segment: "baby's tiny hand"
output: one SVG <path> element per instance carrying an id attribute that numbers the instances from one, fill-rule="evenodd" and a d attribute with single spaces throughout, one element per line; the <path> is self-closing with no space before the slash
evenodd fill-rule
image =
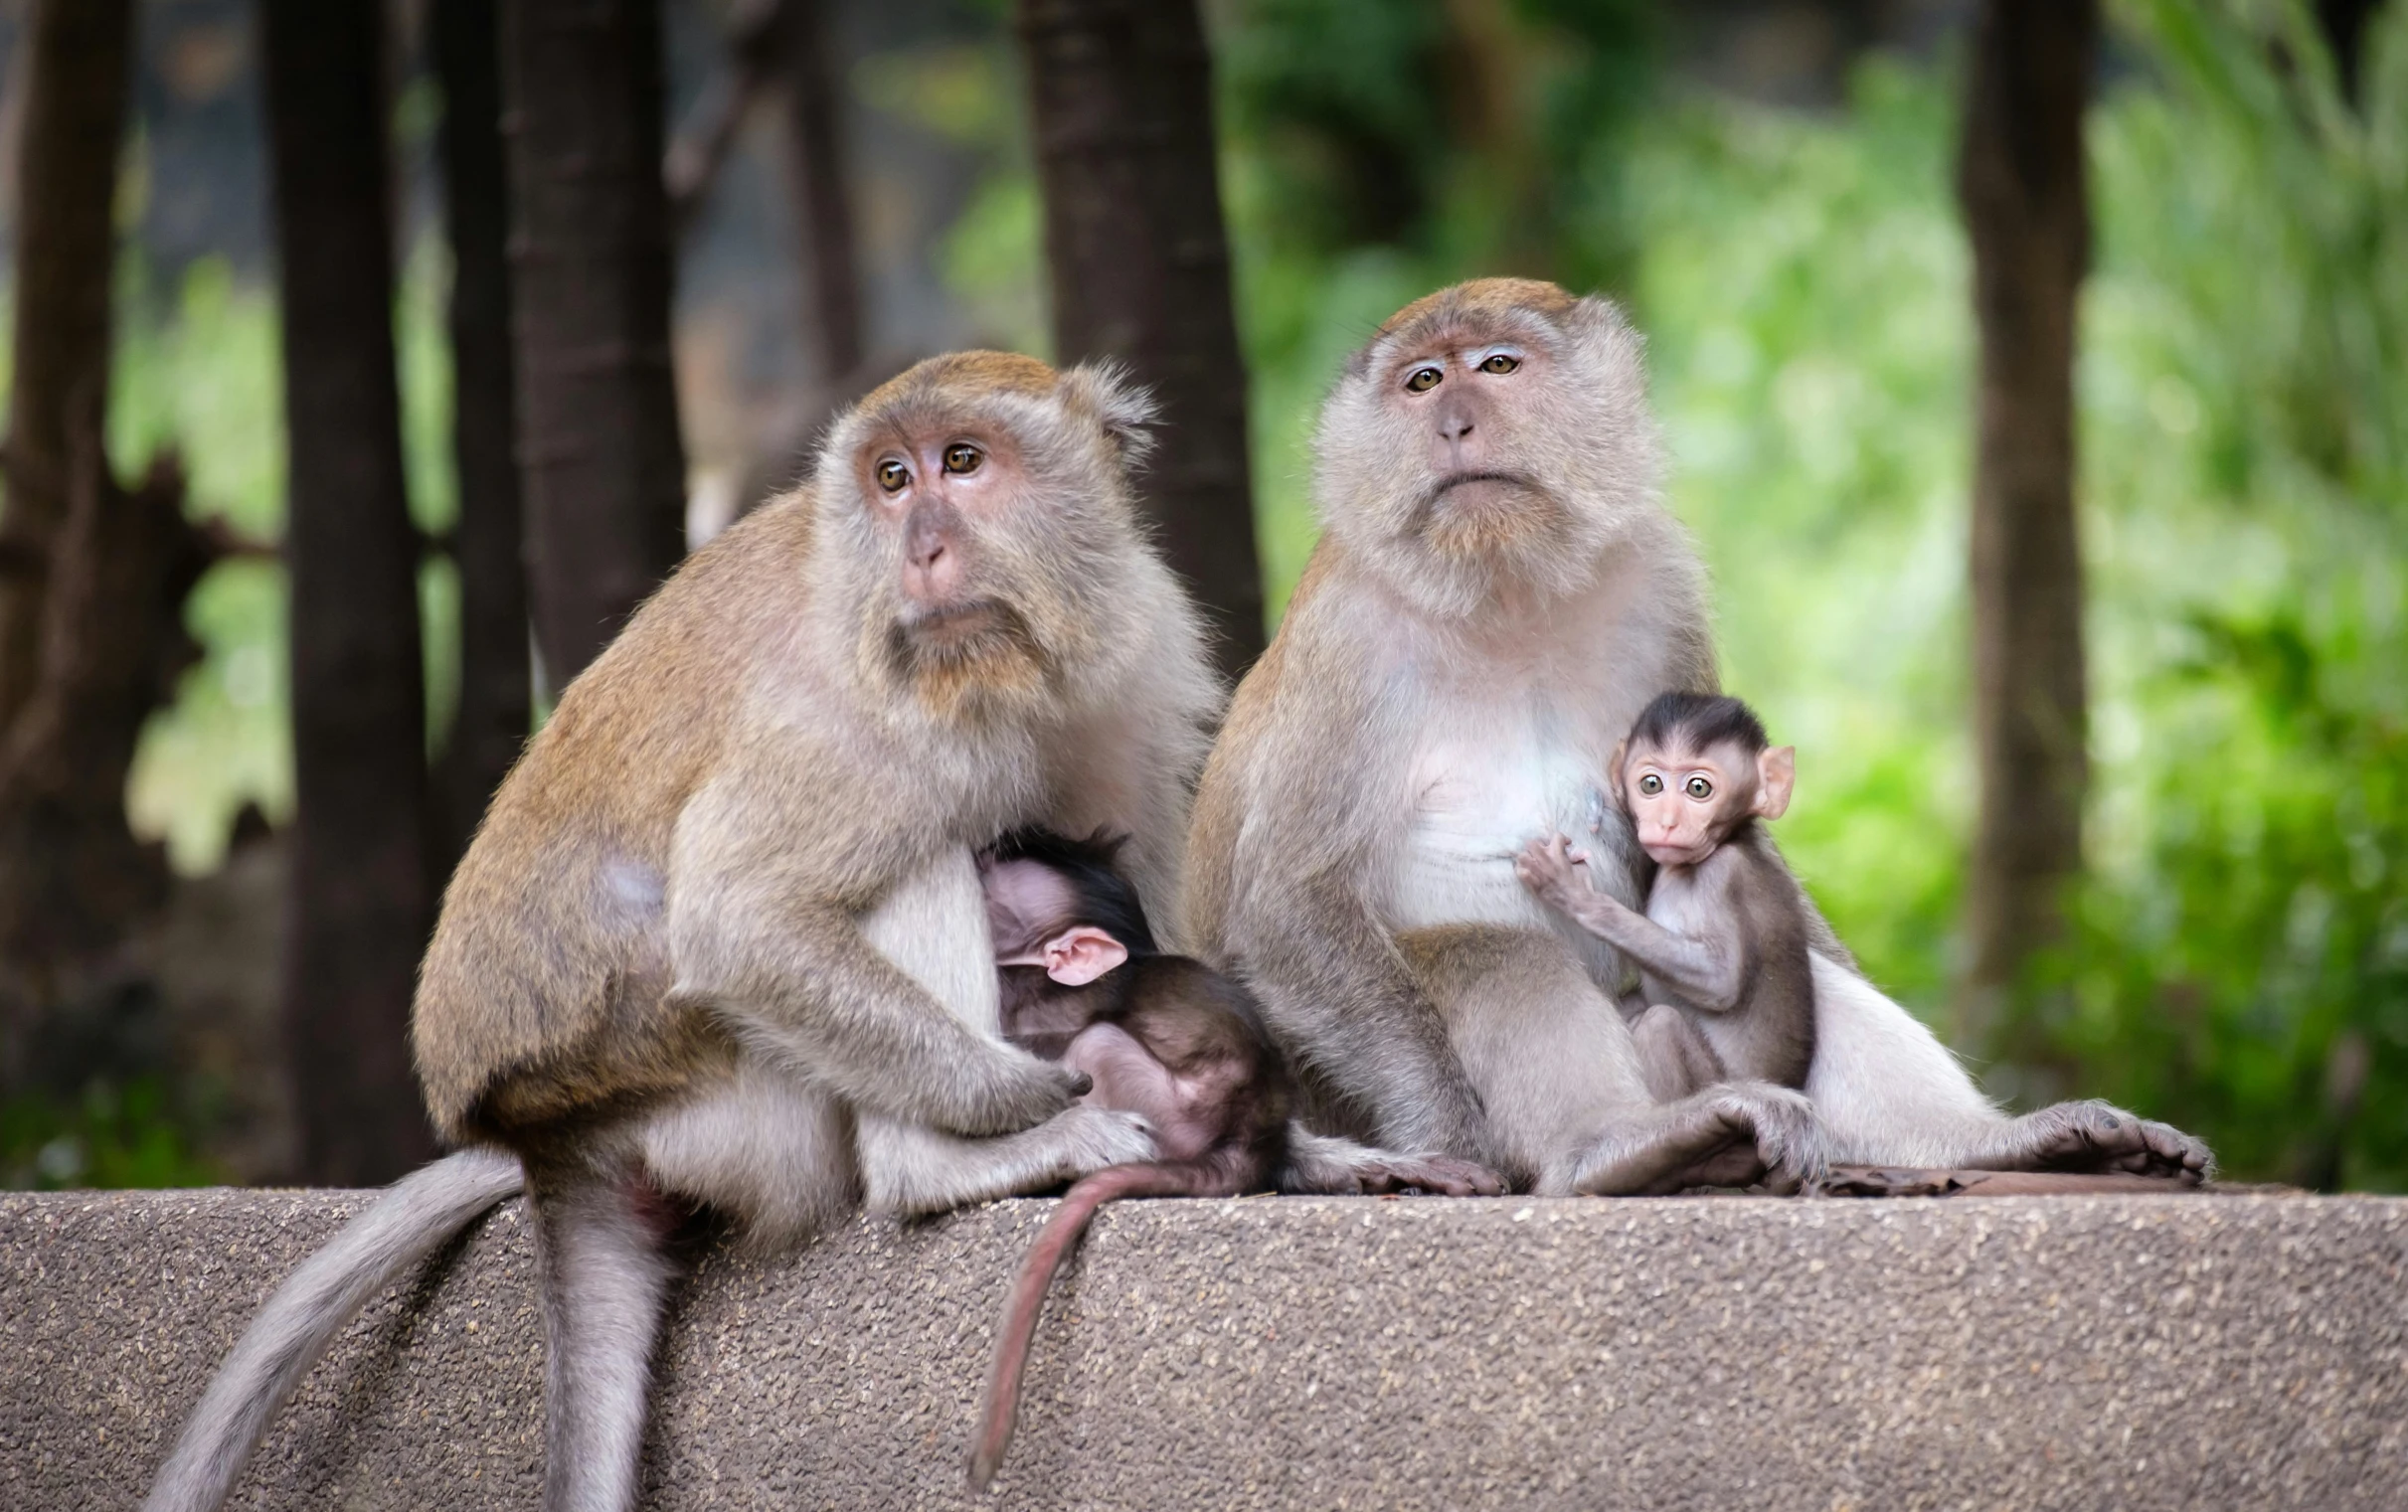
<path id="1" fill-rule="evenodd" d="M 1588 891 L 1576 883 L 1575 868 L 1589 862 L 1588 852 L 1574 846 L 1567 837 L 1558 834 L 1548 838 L 1531 840 L 1515 860 L 1516 875 L 1523 885 L 1541 899 L 1560 908 L 1566 906 L 1575 895 L 1575 890 Z"/>

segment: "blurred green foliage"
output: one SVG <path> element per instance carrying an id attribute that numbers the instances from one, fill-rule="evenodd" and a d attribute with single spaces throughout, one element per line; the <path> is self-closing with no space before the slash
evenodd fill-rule
<path id="1" fill-rule="evenodd" d="M 156 451 L 172 448 L 185 463 L 194 517 L 220 519 L 240 538 L 271 549 L 280 536 L 285 493 L 278 321 L 271 291 L 239 282 L 221 259 L 200 260 L 173 288 L 157 289 L 138 254 L 128 254 L 118 272 L 116 350 L 108 420 L 110 453 L 121 475 L 135 476 Z M 187 604 L 186 623 L 206 655 L 186 676 L 173 709 L 156 718 L 146 734 L 128 786 L 129 814 L 138 833 L 166 840 L 173 863 L 186 873 L 210 870 L 223 853 L 233 817 L 248 802 L 280 821 L 292 806 L 282 569 L 270 556 L 241 556 L 214 567 Z M 403 270 L 395 311 L 408 479 L 414 518 L 432 537 L 447 531 L 457 511 L 450 455 L 450 372 L 443 318 L 448 252 L 430 237 Z M 431 552 L 421 572 L 430 746 L 439 746 L 457 691 L 457 578 L 447 559 Z"/>
<path id="2" fill-rule="evenodd" d="M 120 1088 L 95 1082 L 77 1102 L 67 1102 L 37 1093 L 0 1099 L 0 1190 L 52 1190 L 72 1188 L 153 1188 L 213 1185 L 224 1177 L 191 1150 L 185 1132 L 189 1120 L 156 1079 L 142 1078 Z"/>

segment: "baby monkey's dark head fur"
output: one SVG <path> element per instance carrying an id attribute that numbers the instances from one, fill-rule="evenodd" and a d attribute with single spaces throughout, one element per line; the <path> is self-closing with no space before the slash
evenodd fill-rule
<path id="1" fill-rule="evenodd" d="M 1669 691 L 1648 703 L 1612 758 L 1611 777 L 1617 799 L 1631 816 L 1642 846 L 1660 866 L 1694 866 L 1761 818 L 1775 819 L 1787 810 L 1795 780 L 1795 748 L 1770 748 L 1763 724 L 1747 705 L 1731 696 Z"/>
<path id="2" fill-rule="evenodd" d="M 1134 957 L 1160 953 L 1134 887 L 1117 870 L 1117 860 L 1128 837 L 1100 830 L 1082 840 L 1040 828 L 1025 828 L 1006 835 L 981 857 L 997 957 L 1028 951 L 1073 925 L 1087 924 L 1112 935 Z"/>

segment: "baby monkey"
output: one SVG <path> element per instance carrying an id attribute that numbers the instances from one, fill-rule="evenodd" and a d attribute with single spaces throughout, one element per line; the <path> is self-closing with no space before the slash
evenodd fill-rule
<path id="1" fill-rule="evenodd" d="M 1007 1041 L 1091 1077 L 1090 1098 L 1106 1107 L 1139 1113 L 1151 1123 L 1160 1158 L 1100 1169 L 1073 1185 L 1033 1245 L 1007 1296 L 973 1449 L 970 1479 L 981 1490 L 992 1480 L 1012 1433 L 1030 1342 L 1049 1284 L 1103 1203 L 1119 1198 L 1232 1196 L 1275 1189 L 1289 1160 L 1290 1080 L 1248 991 L 1193 959 L 1158 951 L 1135 891 L 1113 867 L 1120 839 L 1100 833 L 1084 841 L 1031 829 L 1008 836 L 979 858 L 1000 980 L 1001 1029 Z"/>
<path id="2" fill-rule="evenodd" d="M 1771 749 L 1759 718 L 1737 698 L 1668 692 L 1647 705 L 1609 764 L 1612 790 L 1658 869 L 1641 916 L 1577 875 L 1589 856 L 1562 835 L 1530 842 L 1516 861 L 1517 876 L 1535 895 L 1631 958 L 1641 970 L 1641 996 L 1626 1002 L 1650 1095 L 1662 1102 L 1719 1082 L 1750 1079 L 1803 1088 L 1815 1049 L 1806 902 L 1756 822 L 1784 814 L 1794 787 L 1795 748 Z"/>

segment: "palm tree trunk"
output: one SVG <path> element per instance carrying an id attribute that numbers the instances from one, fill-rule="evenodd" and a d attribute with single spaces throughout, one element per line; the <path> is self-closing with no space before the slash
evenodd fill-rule
<path id="1" fill-rule="evenodd" d="M 261 0 L 265 89 L 274 174 L 289 475 L 286 538 L 297 815 L 291 833 L 290 920 L 284 993 L 305 1179 L 338 1186 L 385 1183 L 432 1151 L 411 1065 L 406 1035 L 416 969 L 431 922 L 424 675 L 416 583 L 421 546 L 405 495 L 392 320 L 392 254 L 380 64 L 382 7 L 359 0 Z"/>
<path id="2" fill-rule="evenodd" d="M 1155 392 L 1165 423 L 1145 483 L 1168 562 L 1195 589 L 1219 638 L 1220 664 L 1234 678 L 1265 645 L 1264 606 L 1251 504 L 1245 379 L 1231 300 L 1229 256 L 1218 189 L 1209 57 L 1195 0 L 1017 0 L 1018 27 L 1027 66 L 1051 275 L 1054 330 L 1061 360 L 1119 357 Z"/>
<path id="3" fill-rule="evenodd" d="M 502 136 L 498 0 L 436 0 L 431 20 L 434 61 L 445 98 L 438 143 L 453 268 L 449 318 L 454 378 L 453 447 L 460 505 L 453 550 L 461 587 L 460 682 L 457 710 L 440 773 L 443 843 L 435 862 L 445 872 L 460 856 L 486 804 L 528 738 L 531 710 L 530 655 L 511 337 L 507 166 Z"/>
<path id="4" fill-rule="evenodd" d="M 82 438 L 98 439 L 109 377 L 113 216 L 132 28 L 131 0 L 35 0 L 18 43 L 30 51 L 18 187 L 15 261 L 15 319 L 6 464 L 6 510 L 0 517 L 0 733 L 5 733 L 32 695 L 40 663 L 43 588 L 51 546 L 69 511 L 70 480 Z"/>
<path id="5" fill-rule="evenodd" d="M 1960 1028 L 1968 1049 L 1995 1051 L 2007 1024 L 2014 987 L 2032 951 L 2058 936 L 2062 892 L 2081 865 L 2082 813 L 2087 776 L 2082 569 L 2076 518 L 2073 371 L 2078 291 L 2090 256 L 2082 121 L 2096 45 L 2098 18 L 2093 0 L 2035 4 L 1985 0 L 1975 29 L 1958 184 L 1973 248 L 1975 301 L 1980 335 L 1978 436 L 1971 541 L 1975 675 L 1974 723 L 1981 795 L 1967 905 L 1971 962 Z"/>
<path id="6" fill-rule="evenodd" d="M 682 556 L 685 477 L 670 352 L 671 249 L 662 167 L 663 91 L 660 19 L 652 0 L 505 0 L 503 70 L 510 147 L 517 383 L 534 621 L 549 684 L 557 690 L 594 658 Z"/>

